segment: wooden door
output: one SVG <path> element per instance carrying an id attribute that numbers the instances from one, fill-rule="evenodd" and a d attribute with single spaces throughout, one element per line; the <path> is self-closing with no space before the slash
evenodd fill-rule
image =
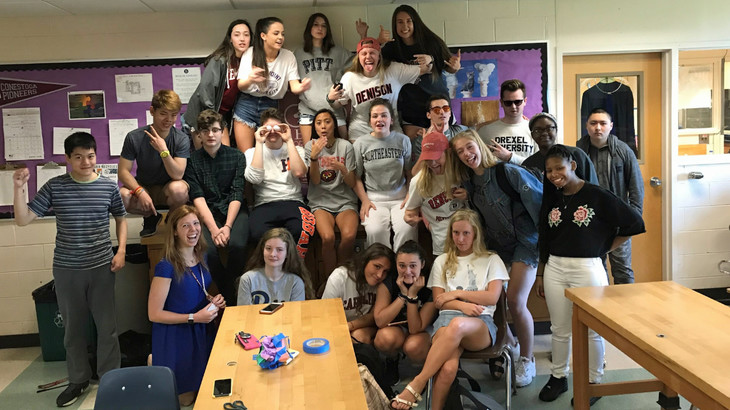
<path id="1" fill-rule="evenodd" d="M 653 177 L 660 178 L 662 169 L 661 140 L 662 120 L 661 116 L 662 98 L 662 57 L 660 53 L 633 53 L 629 54 L 610 54 L 567 56 L 563 57 L 563 122 L 562 127 L 565 145 L 574 145 L 579 137 L 577 126 L 580 113 L 578 106 L 577 76 L 588 74 L 631 72 L 641 73 L 642 81 L 638 91 L 639 97 L 638 125 L 637 129 L 640 151 L 640 167 L 644 182 L 645 192 L 643 214 L 647 232 L 634 238 L 632 246 L 633 264 L 636 282 L 662 281 L 662 196 L 661 187 L 652 187 L 649 180 Z"/>

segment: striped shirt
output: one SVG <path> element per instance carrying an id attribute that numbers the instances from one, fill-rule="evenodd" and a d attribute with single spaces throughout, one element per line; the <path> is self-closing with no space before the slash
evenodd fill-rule
<path id="1" fill-rule="evenodd" d="M 91 182 L 76 182 L 68 173 L 53 178 L 44 185 L 28 205 L 32 212 L 41 218 L 51 207 L 55 211 L 57 227 L 53 266 L 58 268 L 90 270 L 111 262 L 113 255 L 109 227 L 109 212 L 115 217 L 122 217 L 126 214 L 117 185 L 111 180 L 102 176 Z"/>

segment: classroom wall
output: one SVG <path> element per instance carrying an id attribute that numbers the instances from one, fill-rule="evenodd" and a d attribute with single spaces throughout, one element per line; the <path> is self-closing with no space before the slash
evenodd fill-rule
<path id="1" fill-rule="evenodd" d="M 618 0 L 589 4 L 580 0 L 464 0 L 422 3 L 411 2 L 429 26 L 452 45 L 504 42 L 549 41 L 549 111 L 560 114 L 562 99 L 558 85 L 561 54 L 649 50 L 675 50 L 679 47 L 724 48 L 730 46 L 730 26 L 724 21 L 730 13 L 730 4 L 724 0 L 706 0 L 701 3 L 678 0 Z M 323 12 L 329 17 L 337 43 L 353 49 L 357 39 L 353 23 L 359 16 L 370 23 L 370 35 L 376 36 L 380 24 L 390 28 L 390 17 L 395 5 L 260 9 L 247 11 L 198 13 L 161 13 L 141 15 L 77 16 L 0 19 L 0 57 L 4 63 L 204 56 L 209 53 L 221 39 L 229 22 L 236 18 L 246 18 L 253 24 L 257 18 L 276 14 L 285 21 L 288 48 L 298 48 L 306 16 L 315 11 Z M 727 221 L 730 210 L 730 171 L 727 165 L 703 165 L 706 179 L 700 182 L 680 180 L 684 169 L 667 157 L 665 186 L 673 186 L 669 216 L 676 228 L 668 227 L 674 258 L 667 276 L 693 287 L 727 286 L 730 281 L 710 266 L 718 257 L 730 255 Z M 30 291 L 49 279 L 55 226 L 52 220 L 20 228 L 7 221 L 0 221 L 0 296 L 0 311 L 9 313 L 0 318 L 0 335 L 33 333 L 37 331 Z M 667 145 L 676 139 L 676 132 L 667 131 Z M 139 231 L 137 218 L 130 230 L 130 238 Z M 676 214 L 689 215 L 680 222 Z M 700 226 L 697 215 L 706 215 Z M 676 90 L 676 84 L 671 84 L 666 91 Z M 682 183 L 689 189 L 683 192 Z"/>

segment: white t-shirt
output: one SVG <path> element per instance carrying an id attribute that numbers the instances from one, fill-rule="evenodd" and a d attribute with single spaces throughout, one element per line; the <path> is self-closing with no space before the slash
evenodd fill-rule
<path id="1" fill-rule="evenodd" d="M 436 195 L 430 196 L 425 198 L 421 196 L 418 187 L 419 182 L 425 171 L 423 169 L 413 177 L 410 183 L 409 190 L 409 198 L 405 206 L 406 210 L 411 210 L 419 208 L 423 217 L 429 222 L 432 239 L 433 255 L 442 255 L 449 224 L 449 219 L 456 211 L 467 207 L 466 201 L 455 199 L 449 199 L 443 189 L 445 185 L 445 175 L 435 175 L 433 187 L 438 187 Z"/>
<path id="2" fill-rule="evenodd" d="M 443 270 L 447 255 L 443 254 L 437 257 L 432 268 L 427 287 L 431 288 L 438 287 L 443 289 L 447 292 L 458 290 L 474 291 L 487 289 L 489 282 L 500 279 L 503 281 L 508 281 L 509 277 L 505 266 L 500 257 L 496 253 L 483 257 L 475 257 L 473 254 L 468 256 L 458 257 L 457 270 L 452 277 L 448 277 Z M 493 316 L 496 306 L 486 306 L 481 315 Z"/>
<path id="3" fill-rule="evenodd" d="M 369 111 L 372 100 L 376 98 L 382 98 L 390 102 L 394 110 L 393 127 L 395 131 L 401 131 L 397 115 L 398 110 L 397 103 L 399 93 L 401 88 L 404 84 L 413 83 L 419 78 L 419 66 L 409 65 L 393 62 L 385 71 L 383 79 L 378 75 L 371 77 L 352 72 L 346 72 L 341 79 L 344 90 L 343 99 L 352 102 L 352 111 L 349 126 L 348 134 L 350 141 L 372 132 L 369 121 Z"/>
<path id="4" fill-rule="evenodd" d="M 248 149 L 245 153 L 247 166 L 244 175 L 246 180 L 252 184 L 255 192 L 255 207 L 270 202 L 293 200 L 302 202 L 301 181 L 290 172 L 287 144 L 285 142 L 280 149 L 272 150 L 263 145 L 263 169 L 258 169 L 251 166 L 255 148 Z M 295 146 L 300 158 L 305 159 L 305 153 L 303 147 Z M 309 165 L 305 160 L 305 165 Z"/>
<path id="5" fill-rule="evenodd" d="M 291 51 L 282 48 L 274 62 L 267 63 L 269 73 L 269 77 L 265 88 L 260 87 L 259 84 L 251 84 L 244 92 L 256 97 L 267 97 L 277 100 L 283 98 L 288 88 L 288 82 L 292 80 L 299 80 L 296 58 Z M 248 77 L 252 70 L 253 47 L 249 47 L 242 55 L 238 72 L 238 79 L 244 79 Z"/>
<path id="6" fill-rule="evenodd" d="M 356 283 L 349 277 L 346 267 L 340 266 L 333 271 L 329 277 L 323 294 L 321 299 L 338 298 L 342 299 L 347 321 L 352 321 L 370 312 L 375 302 L 376 291 L 376 287 L 366 285 L 366 291 L 364 296 L 359 295 L 356 288 Z"/>
<path id="7" fill-rule="evenodd" d="M 522 121 L 516 124 L 507 124 L 500 119 L 482 127 L 478 131 L 478 133 L 485 143 L 489 144 L 493 140 L 497 142 L 503 147 L 514 153 L 509 162 L 519 165 L 528 157 L 534 153 L 534 140 L 532 139 L 528 121 L 523 119 Z"/>

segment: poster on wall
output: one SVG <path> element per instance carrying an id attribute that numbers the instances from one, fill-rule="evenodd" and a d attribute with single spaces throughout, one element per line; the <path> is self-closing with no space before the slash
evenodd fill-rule
<path id="1" fill-rule="evenodd" d="M 115 75 L 116 94 L 118 103 L 141 102 L 150 102 L 154 93 L 153 84 L 153 78 L 151 73 L 139 73 L 137 74 L 131 74 Z"/>
<path id="2" fill-rule="evenodd" d="M 200 82 L 201 76 L 201 71 L 200 67 L 180 67 L 178 68 L 172 68 L 173 89 L 179 96 L 181 100 L 186 102 L 189 101 Z"/>
<path id="3" fill-rule="evenodd" d="M 70 120 L 89 119 L 101 119 L 106 118 L 106 112 L 104 91 L 99 90 L 95 91 L 86 91 L 68 92 L 68 111 Z"/>
<path id="4" fill-rule="evenodd" d="M 452 109 L 458 122 L 464 125 L 471 126 L 500 118 L 503 114 L 499 102 L 500 84 L 506 80 L 519 79 L 525 84 L 526 98 L 524 115 L 528 117 L 540 112 L 548 111 L 547 98 L 547 43 L 531 43 L 525 44 L 477 45 L 450 47 L 451 52 L 455 55 L 461 50 L 461 69 L 454 74 L 443 72 L 452 105 Z"/>

